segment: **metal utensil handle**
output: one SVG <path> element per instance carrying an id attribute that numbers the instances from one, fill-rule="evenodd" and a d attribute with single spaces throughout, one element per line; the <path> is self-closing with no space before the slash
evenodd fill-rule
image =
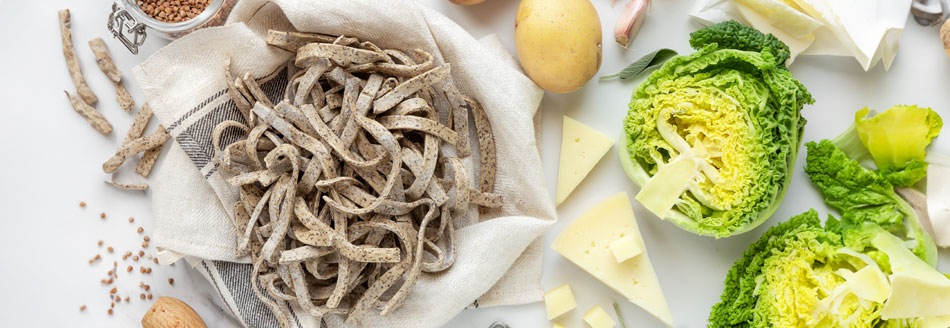
<path id="1" fill-rule="evenodd" d="M 121 41 L 133 55 L 138 53 L 138 47 L 144 44 L 146 37 L 145 24 L 136 21 L 126 9 L 120 7 L 117 3 L 112 3 L 112 11 L 109 16 L 107 26 L 108 30 L 112 32 L 113 36 Z"/>

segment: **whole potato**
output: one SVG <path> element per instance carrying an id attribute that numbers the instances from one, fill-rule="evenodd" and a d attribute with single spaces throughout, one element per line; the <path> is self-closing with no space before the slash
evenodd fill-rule
<path id="1" fill-rule="evenodd" d="M 522 0 L 519 5 L 515 23 L 515 42 L 519 58 L 526 73 L 534 82 L 544 89 L 560 93 L 572 92 L 580 88 L 593 77 L 600 67 L 602 34 L 598 15 L 590 0 Z"/>
<path id="2" fill-rule="evenodd" d="M 466 6 L 478 4 L 483 2 L 486 0 L 448 0 L 453 3 L 453 4 Z"/>

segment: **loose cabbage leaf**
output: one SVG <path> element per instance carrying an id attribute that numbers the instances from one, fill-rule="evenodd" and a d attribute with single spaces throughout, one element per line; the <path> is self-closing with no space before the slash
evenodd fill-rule
<path id="1" fill-rule="evenodd" d="M 833 140 L 834 144 L 851 158 L 860 161 L 867 158 L 873 158 L 879 172 L 891 184 L 898 187 L 911 187 L 927 175 L 928 162 L 925 163 L 926 147 L 939 133 L 942 126 L 942 118 L 931 109 L 914 106 L 898 106 L 893 107 L 882 113 L 869 118 L 870 110 L 865 108 L 856 112 L 854 122 L 848 129 Z"/>
<path id="2" fill-rule="evenodd" d="M 882 113 L 868 119 L 869 109 L 865 108 L 855 113 L 855 120 L 856 130 L 863 144 L 871 154 L 876 164 L 879 169 L 901 169 L 912 163 L 914 160 L 921 161 L 925 159 L 927 145 L 938 135 L 943 124 L 939 115 L 931 109 L 915 106 L 895 106 Z"/>
<path id="3" fill-rule="evenodd" d="M 858 162 L 850 158 L 829 140 L 823 140 L 819 142 L 810 142 L 806 144 L 807 151 L 805 171 L 824 196 L 825 201 L 841 214 L 838 231 L 844 236 L 846 244 L 850 247 L 858 248 L 868 245 L 871 237 L 861 233 L 865 223 L 872 223 L 913 243 L 913 250 L 916 255 L 931 265 L 935 265 L 937 258 L 936 246 L 930 236 L 922 227 L 914 211 L 894 190 L 894 186 L 882 174 L 865 168 Z"/>

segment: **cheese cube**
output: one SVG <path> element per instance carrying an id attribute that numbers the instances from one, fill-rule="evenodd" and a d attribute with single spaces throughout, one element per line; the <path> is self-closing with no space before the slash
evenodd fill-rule
<path id="1" fill-rule="evenodd" d="M 617 263 L 621 263 L 638 255 L 642 252 L 641 248 L 635 242 L 632 235 L 628 235 L 618 239 L 610 243 L 609 247 Z"/>
<path id="2" fill-rule="evenodd" d="M 596 305 L 588 311 L 583 317 L 583 320 L 592 328 L 611 328 L 615 326 L 615 323 L 608 313 L 598 305 Z"/>
<path id="3" fill-rule="evenodd" d="M 556 288 L 545 293 L 544 299 L 547 315 L 547 319 L 550 320 L 555 318 L 575 308 L 576 306 L 575 300 L 571 290 L 568 284 L 564 284 Z"/>
<path id="4" fill-rule="evenodd" d="M 673 327 L 672 317 L 649 258 L 647 249 L 644 244 L 627 193 L 621 192 L 598 203 L 572 221 L 557 237 L 551 247 L 560 254 L 574 263 L 623 296 L 629 301 L 637 305 L 653 315 L 668 326 Z M 630 235 L 641 250 L 641 254 L 621 263 L 617 262 L 609 247 L 610 242 Z"/>

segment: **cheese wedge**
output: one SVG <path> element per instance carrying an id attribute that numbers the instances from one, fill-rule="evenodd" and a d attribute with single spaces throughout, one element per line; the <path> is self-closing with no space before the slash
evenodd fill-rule
<path id="1" fill-rule="evenodd" d="M 562 130 L 562 139 L 559 164 L 556 197 L 556 205 L 561 204 L 587 175 L 611 147 L 614 142 L 612 138 L 564 115 Z"/>
<path id="2" fill-rule="evenodd" d="M 672 317 L 651 263 L 626 192 L 620 192 L 600 202 L 572 221 L 558 236 L 552 245 L 553 249 L 622 295 L 630 301 L 653 315 L 668 326 L 673 326 Z M 631 259 L 618 263 L 609 247 L 611 243 L 627 236 L 632 236 L 637 245 L 643 252 Z"/>
<path id="3" fill-rule="evenodd" d="M 583 320 L 592 328 L 612 328 L 615 326 L 615 322 L 613 320 L 605 310 L 598 305 L 596 305 L 588 311 L 583 317 Z"/>
<path id="4" fill-rule="evenodd" d="M 554 289 L 549 291 L 544 294 L 544 301 L 548 320 L 553 319 L 575 308 L 576 304 L 575 300 L 569 285 L 568 284 L 564 284 Z"/>

